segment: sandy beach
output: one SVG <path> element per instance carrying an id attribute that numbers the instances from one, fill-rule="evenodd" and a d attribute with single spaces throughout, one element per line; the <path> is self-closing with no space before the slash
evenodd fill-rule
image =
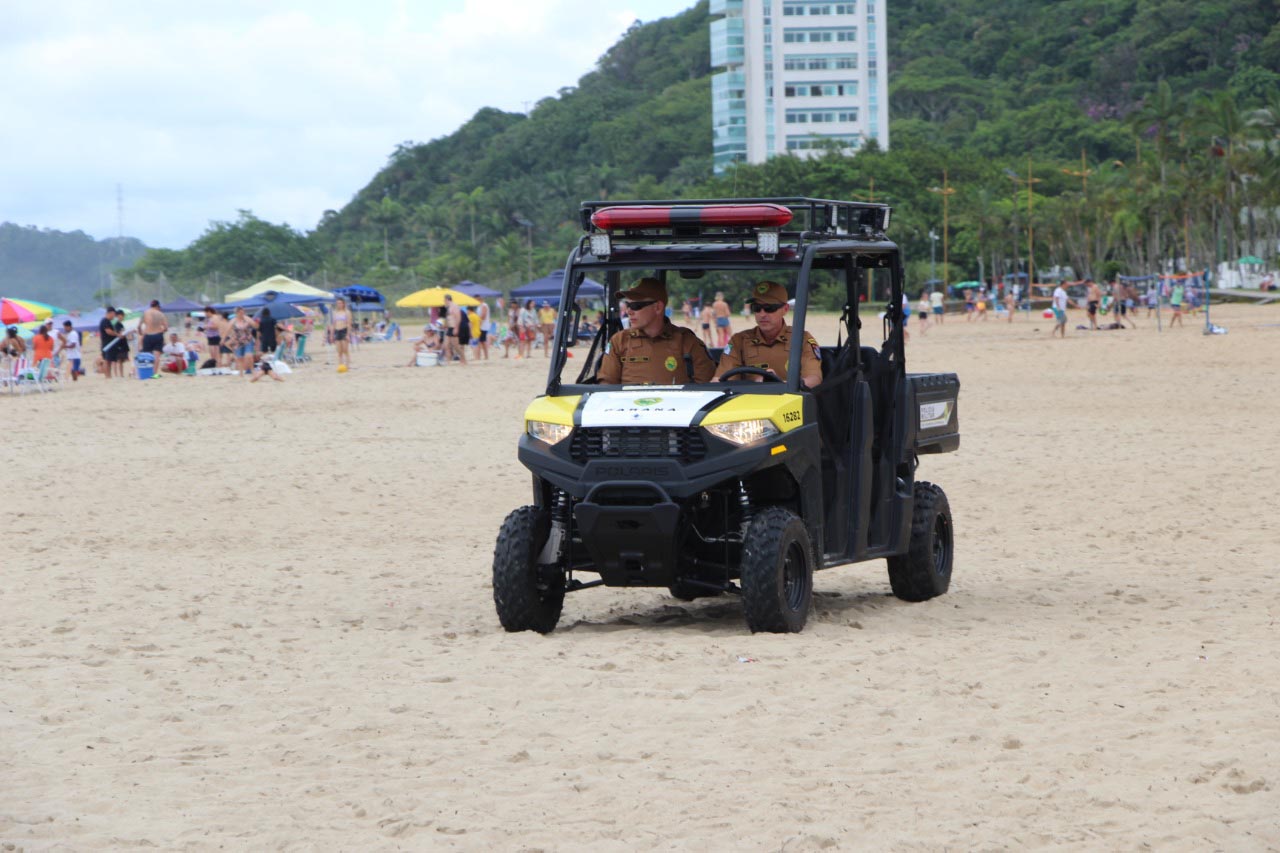
<path id="1" fill-rule="evenodd" d="M 950 594 L 920 605 L 893 599 L 882 560 L 818 573 L 813 617 L 802 635 L 750 635 L 732 598 L 681 603 L 660 590 L 591 590 L 569 596 L 556 633 L 506 635 L 497 624 L 489 577 L 495 535 L 506 512 L 530 500 L 529 474 L 514 457 L 524 406 L 545 387 L 546 360 L 493 360 L 466 367 L 408 369 L 409 343 L 364 344 L 343 376 L 326 348 L 282 384 L 223 377 L 106 381 L 94 375 L 50 394 L 1 395 L 5 532 L 0 591 L 0 850 L 113 849 L 822 850 L 1056 849 L 1265 850 L 1280 848 L 1280 660 L 1278 640 L 1280 307 L 1214 306 L 1226 336 L 1202 337 L 1199 319 L 1159 335 L 1140 311 L 1138 331 L 1078 332 L 1050 341 L 1051 320 L 966 322 L 957 314 L 922 337 L 912 323 L 908 369 L 957 371 L 961 379 L 961 451 L 922 460 L 920 476 L 946 488 L 955 517 L 957 558 Z M 835 333 L 830 317 L 814 328 L 825 344 Z"/>

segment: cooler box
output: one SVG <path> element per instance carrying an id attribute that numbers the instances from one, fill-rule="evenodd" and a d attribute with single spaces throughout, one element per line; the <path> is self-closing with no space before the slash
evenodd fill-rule
<path id="1" fill-rule="evenodd" d="M 138 379 L 143 380 L 152 379 L 154 376 L 155 360 L 153 355 L 149 353 L 141 353 L 135 357 L 135 365 Z"/>

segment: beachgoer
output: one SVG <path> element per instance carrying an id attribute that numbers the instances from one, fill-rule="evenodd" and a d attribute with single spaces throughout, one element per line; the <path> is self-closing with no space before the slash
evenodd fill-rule
<path id="1" fill-rule="evenodd" d="M 1147 315 L 1148 319 L 1153 313 L 1157 312 L 1160 298 L 1159 289 L 1159 285 L 1152 285 L 1147 289 L 1146 296 Z"/>
<path id="2" fill-rule="evenodd" d="M 706 349 L 692 330 L 674 324 L 666 317 L 667 293 L 665 284 L 654 278 L 642 278 L 631 288 L 618 294 L 627 301 L 624 311 L 631 319 L 630 327 L 613 335 L 606 346 L 597 376 L 600 384 L 660 384 L 679 385 L 688 382 L 708 382 L 716 369 Z"/>
<path id="3" fill-rule="evenodd" d="M 344 298 L 338 296 L 330 313 L 330 328 L 337 353 L 337 359 L 339 366 L 345 365 L 350 368 L 350 348 L 355 331 L 353 315 Z"/>
<path id="4" fill-rule="evenodd" d="M 26 343 L 18 334 L 18 328 L 15 326 L 9 326 L 6 331 L 6 336 L 2 344 L 0 344 L 0 350 L 3 354 L 12 358 L 16 358 L 21 356 L 26 353 L 27 349 Z"/>
<path id="5" fill-rule="evenodd" d="M 475 313 L 479 319 L 479 334 L 475 336 L 477 341 L 478 357 L 489 360 L 489 341 L 496 329 L 495 325 L 492 320 L 489 305 L 482 300 Z"/>
<path id="6" fill-rule="evenodd" d="M 115 344 L 118 335 L 115 329 L 115 309 L 107 305 L 103 317 L 99 322 L 98 332 L 101 349 L 100 361 L 102 366 L 102 376 L 109 379 L 113 372 L 112 367 L 116 353 L 122 344 Z"/>
<path id="7" fill-rule="evenodd" d="M 264 358 L 274 356 L 279 345 L 277 328 L 278 322 L 272 316 L 269 308 L 264 307 L 258 318 L 258 338 L 260 350 Z"/>
<path id="8" fill-rule="evenodd" d="M 787 291 L 782 284 L 771 281 L 762 281 L 754 286 L 748 305 L 756 320 L 756 327 L 733 334 L 725 348 L 715 372 L 715 381 L 719 381 L 726 372 L 738 367 L 756 367 L 767 371 L 785 381 L 788 375 L 792 329 L 784 322 L 789 310 Z M 815 339 L 806 332 L 801 350 L 801 388 L 814 388 L 822 382 L 822 374 L 819 346 Z M 759 382 L 764 381 L 764 377 L 744 374 L 730 379 L 748 379 Z"/>
<path id="9" fill-rule="evenodd" d="M 242 374 L 250 374 L 253 365 L 255 344 L 254 339 L 256 329 L 253 319 L 249 317 L 243 307 L 236 307 L 234 315 L 230 323 L 230 342 L 236 362 L 236 370 Z"/>
<path id="10" fill-rule="evenodd" d="M 534 308 L 534 299 L 527 299 L 519 313 L 519 320 L 522 350 L 523 357 L 527 359 L 531 357 L 533 343 L 537 333 L 537 318 Z"/>
<path id="11" fill-rule="evenodd" d="M 922 291 L 921 296 L 917 305 L 917 310 L 920 330 L 922 335 L 927 333 L 931 305 L 927 292 Z"/>
<path id="12" fill-rule="evenodd" d="M 1098 285 L 1091 279 L 1086 279 L 1085 283 L 1087 290 L 1087 311 L 1091 329 L 1096 331 L 1098 329 L 1097 320 L 1097 316 L 1101 301 L 1101 291 Z"/>
<path id="13" fill-rule="evenodd" d="M 712 334 L 712 326 L 715 321 L 715 314 L 713 308 L 708 304 L 703 307 L 700 313 L 699 317 L 701 329 L 701 336 L 705 346 L 709 348 L 716 346 Z"/>
<path id="14" fill-rule="evenodd" d="M 79 333 L 73 329 L 71 321 L 67 320 L 63 322 L 63 331 L 60 337 L 60 344 L 59 353 L 70 363 L 72 380 L 77 382 L 80 375 L 85 375 L 82 366 L 81 338 Z"/>
<path id="15" fill-rule="evenodd" d="M 714 315 L 717 334 L 717 345 L 721 347 L 727 345 L 732 335 L 731 318 L 731 310 L 722 292 L 717 292 L 711 307 Z"/>
<path id="16" fill-rule="evenodd" d="M 976 314 L 976 318 L 984 321 L 988 319 L 987 312 L 987 303 L 989 297 L 985 287 L 978 289 L 975 305 Z"/>
<path id="17" fill-rule="evenodd" d="M 1170 301 L 1170 306 L 1173 312 L 1170 322 L 1170 329 L 1174 325 L 1184 325 L 1182 321 L 1183 317 L 1182 307 L 1185 293 L 1185 287 L 1179 282 L 1173 286 Z"/>
<path id="18" fill-rule="evenodd" d="M 118 352 L 113 364 L 117 376 L 123 378 L 125 374 L 125 366 L 131 363 L 131 357 L 130 338 L 136 337 L 136 329 L 127 332 L 124 324 L 125 312 L 117 309 L 114 327 L 120 340 L 114 352 Z"/>
<path id="19" fill-rule="evenodd" d="M 929 299 L 934 321 L 940 325 L 944 322 L 945 316 L 945 296 L 943 292 L 939 290 L 935 290 L 929 295 Z"/>
<path id="20" fill-rule="evenodd" d="M 1011 289 L 1006 291 L 1004 299 L 1005 310 L 1008 316 L 1008 322 L 1012 323 L 1016 312 L 1016 299 Z"/>
<path id="21" fill-rule="evenodd" d="M 178 333 L 172 332 L 169 336 L 169 342 L 162 348 L 163 366 L 157 361 L 157 368 L 174 373 L 182 373 L 186 367 L 187 355 L 187 347 L 180 341 Z"/>
<path id="22" fill-rule="evenodd" d="M 160 304 L 158 300 L 152 300 L 149 306 L 144 312 L 140 321 L 139 328 L 142 337 L 139 347 L 139 352 L 151 354 L 155 360 L 154 363 L 158 368 L 165 344 L 165 334 L 170 327 L 164 314 L 160 309 Z M 156 375 L 160 374 L 157 369 Z"/>
<path id="23" fill-rule="evenodd" d="M 255 368 L 252 372 L 251 383 L 256 382 L 265 377 L 269 377 L 274 381 L 280 382 L 284 381 L 273 368 L 272 362 L 264 358 L 256 363 Z"/>
<path id="24" fill-rule="evenodd" d="M 450 362 L 456 357 L 461 361 L 462 365 L 466 366 L 466 357 L 465 348 L 459 345 L 459 337 L 462 332 L 462 325 L 467 322 L 459 306 L 454 303 L 451 295 L 446 294 L 444 298 L 446 310 L 446 363 Z M 469 335 L 469 323 L 467 332 Z"/>
<path id="25" fill-rule="evenodd" d="M 1055 323 L 1051 336 L 1060 332 L 1064 340 L 1067 318 L 1068 294 L 1060 282 L 1052 293 L 1052 310 L 1054 315 Z"/>
<path id="26" fill-rule="evenodd" d="M 47 360 L 52 361 L 54 346 L 54 339 L 49 335 L 46 326 L 40 326 L 32 336 L 31 347 L 33 364 L 38 366 L 41 361 Z"/>
<path id="27" fill-rule="evenodd" d="M 544 300 L 538 312 L 538 321 L 542 337 L 545 357 L 549 357 L 553 339 L 557 311 L 551 306 L 549 301 Z"/>
<path id="28" fill-rule="evenodd" d="M 1136 322 L 1128 315 L 1131 301 L 1127 287 L 1118 279 L 1114 279 L 1111 284 L 1115 322 L 1122 328 L 1127 324 L 1136 329 Z"/>

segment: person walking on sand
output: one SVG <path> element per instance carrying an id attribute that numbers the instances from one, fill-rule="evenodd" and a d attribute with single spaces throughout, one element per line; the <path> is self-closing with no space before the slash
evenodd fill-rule
<path id="1" fill-rule="evenodd" d="M 931 307 L 928 294 L 922 291 L 917 307 L 919 326 L 921 335 L 927 334 Z"/>
<path id="2" fill-rule="evenodd" d="M 233 318 L 230 324 L 230 342 L 233 349 L 237 372 L 243 375 L 247 375 L 251 372 L 254 360 L 256 324 L 254 320 L 248 316 L 243 307 L 237 307 Z"/>
<path id="3" fill-rule="evenodd" d="M 710 304 L 705 304 L 701 310 L 699 317 L 701 329 L 701 335 L 704 345 L 710 348 L 715 346 L 712 334 L 712 327 L 715 321 L 715 314 L 713 309 Z"/>
<path id="4" fill-rule="evenodd" d="M 1116 312 L 1115 320 L 1122 329 L 1127 324 L 1136 330 L 1136 322 L 1129 316 L 1130 298 L 1128 288 L 1118 279 L 1114 279 L 1111 284 L 1113 307 Z"/>
<path id="5" fill-rule="evenodd" d="M 1004 298 L 1004 303 L 1007 315 L 1007 321 L 1012 323 L 1016 312 L 1016 298 L 1013 292 L 1012 288 L 1006 290 Z"/>
<path id="6" fill-rule="evenodd" d="M 519 312 L 519 322 L 521 338 L 521 349 L 524 360 L 531 358 L 533 344 L 537 334 L 537 317 L 534 308 L 534 300 L 530 298 L 526 300 Z"/>
<path id="7" fill-rule="evenodd" d="M 1055 325 L 1050 335 L 1059 334 L 1065 340 L 1065 331 L 1067 320 L 1068 295 L 1062 284 L 1058 283 L 1052 295 L 1052 310 L 1054 315 Z"/>
<path id="8" fill-rule="evenodd" d="M 549 301 L 544 300 L 538 312 L 538 322 L 543 342 L 544 356 L 549 358 L 553 339 L 557 311 L 551 306 Z"/>
<path id="9" fill-rule="evenodd" d="M 330 315 L 330 328 L 337 353 L 338 365 L 350 368 L 350 352 L 351 340 L 355 333 L 353 314 L 344 298 L 338 296 Z"/>
<path id="10" fill-rule="evenodd" d="M 934 322 L 939 325 L 943 324 L 945 316 L 945 295 L 939 290 L 934 290 L 928 295 Z"/>
<path id="11" fill-rule="evenodd" d="M 716 292 L 714 301 L 711 306 L 714 314 L 717 333 L 717 344 L 720 348 L 727 345 L 732 334 L 731 321 L 731 310 L 724 298 L 723 292 Z"/>
<path id="12" fill-rule="evenodd" d="M 70 320 L 65 320 L 63 324 L 63 331 L 60 337 L 60 346 L 58 352 L 69 362 L 71 369 L 71 376 L 73 381 L 78 381 L 79 376 L 85 375 L 82 366 L 81 337 L 79 332 L 75 331 Z"/>

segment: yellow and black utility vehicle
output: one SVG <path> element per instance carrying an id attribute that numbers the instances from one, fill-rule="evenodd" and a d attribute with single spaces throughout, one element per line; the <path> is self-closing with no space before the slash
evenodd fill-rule
<path id="1" fill-rule="evenodd" d="M 953 374 L 909 374 L 904 361 L 903 270 L 898 246 L 887 237 L 892 209 L 884 205 L 806 198 L 754 198 L 698 201 L 588 202 L 580 207 L 584 235 L 566 263 L 546 392 L 527 407 L 518 458 L 534 474 L 532 503 L 509 513 L 497 538 L 493 567 L 494 598 L 500 622 L 509 631 L 551 632 L 559 619 L 565 594 L 598 586 L 667 588 L 677 598 L 740 594 L 751 631 L 798 632 L 811 610 L 814 570 L 884 557 L 894 595 L 917 602 L 945 593 L 952 574 L 954 533 L 948 500 L 940 487 L 915 479 L 920 456 L 958 449 L 958 378 Z M 789 365 L 801 364 L 809 305 L 816 296 L 843 308 L 835 341 L 820 347 L 821 383 L 805 388 L 797 369 L 785 378 L 755 366 L 738 367 L 713 383 L 692 381 L 670 385 L 606 385 L 597 377 L 609 338 L 622 328 L 616 295 L 643 277 L 710 293 L 745 294 L 762 279 L 784 284 L 792 298 Z M 878 341 L 864 342 L 858 310 L 875 278 L 889 291 Z M 581 293 L 603 287 L 604 319 L 596 325 Z"/>

